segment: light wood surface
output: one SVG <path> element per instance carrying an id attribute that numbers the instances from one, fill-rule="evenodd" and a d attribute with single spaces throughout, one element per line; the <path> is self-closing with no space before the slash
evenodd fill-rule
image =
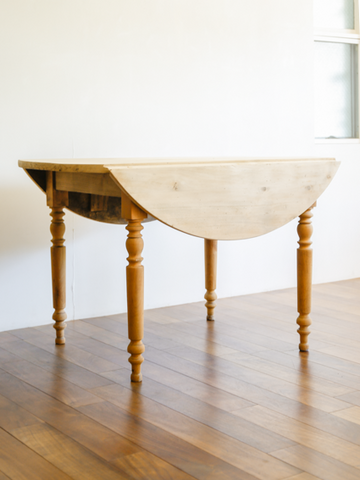
<path id="1" fill-rule="evenodd" d="M 339 163 L 332 159 L 313 159 L 309 158 L 291 159 L 213 159 L 209 158 L 197 159 L 103 159 L 39 160 L 19 161 L 19 165 L 28 171 L 46 171 L 61 172 L 58 184 L 68 190 L 70 183 L 75 192 L 87 193 L 93 183 L 98 194 L 116 196 L 115 184 L 131 198 L 140 208 L 151 216 L 172 227 L 186 233 L 204 238 L 217 240 L 241 239 L 255 237 L 269 232 L 287 223 L 305 211 L 324 191 L 337 171 Z M 84 181 L 70 180 L 76 177 L 74 173 L 95 177 L 100 173 L 102 181 L 99 187 L 99 180 Z M 109 181 L 108 174 L 114 182 Z"/>
<path id="2" fill-rule="evenodd" d="M 53 330 L 51 325 L 0 333 L 0 478 L 23 479 L 54 478 L 65 479 L 118 478 L 146 480 L 234 479 L 249 480 L 352 480 L 360 478 L 359 381 L 360 377 L 360 279 L 314 286 L 312 348 L 310 354 L 297 351 L 294 345 L 297 335 L 293 327 L 296 310 L 296 288 L 217 300 L 217 322 L 205 322 L 200 319 L 201 303 L 145 311 L 145 338 L 147 345 L 147 360 L 143 365 L 144 383 L 130 383 L 128 378 L 126 345 L 127 321 L 125 314 L 68 322 L 66 348 L 59 348 L 51 342 Z M 357 349 L 358 356 L 349 361 L 345 348 L 334 357 L 331 352 L 334 342 L 328 335 L 330 319 L 334 318 L 333 333 L 342 345 Z M 327 300 L 331 301 L 332 317 L 328 315 Z M 251 353 L 243 351 L 248 345 Z"/>
<path id="3" fill-rule="evenodd" d="M 177 164 L 124 167 L 111 167 L 111 175 L 135 202 L 152 216 L 164 223 L 185 233 L 207 239 L 222 240 L 244 239 L 262 235 L 282 226 L 298 216 L 314 203 L 328 185 L 337 171 L 338 165 L 334 160 L 297 160 L 239 161 L 196 164 Z"/>
<path id="4" fill-rule="evenodd" d="M 73 191 L 83 193 L 103 195 L 121 197 L 121 191 L 118 186 L 113 180 L 108 173 L 92 173 L 56 172 L 55 179 L 55 185 L 57 190 L 64 191 Z"/>
<path id="5" fill-rule="evenodd" d="M 180 164 L 184 165 L 205 164 L 217 164 L 227 162 L 263 162 L 274 161 L 278 162 L 299 161 L 320 161 L 329 160 L 334 161 L 334 159 L 314 157 L 292 157 L 274 158 L 252 157 L 240 157 L 235 157 L 140 157 L 136 158 L 132 157 L 126 158 L 94 158 L 50 159 L 35 159 L 19 160 L 18 164 L 21 168 L 48 171 L 52 171 L 90 173 L 108 173 L 111 168 L 120 166 L 123 167 L 130 167 L 156 165 L 175 165 Z"/>

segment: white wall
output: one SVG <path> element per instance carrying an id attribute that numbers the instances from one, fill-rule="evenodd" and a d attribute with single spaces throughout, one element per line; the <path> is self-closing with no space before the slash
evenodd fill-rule
<path id="1" fill-rule="evenodd" d="M 44 196 L 17 166 L 17 159 L 81 157 L 162 156 L 285 156 L 336 155 L 345 162 L 336 179 L 320 200 L 315 219 L 315 281 L 326 282 L 360 275 L 359 230 L 359 193 L 356 189 L 356 177 L 359 173 L 359 146 L 314 147 L 312 113 L 312 0 L 306 0 L 160 0 L 1 0 L 0 31 L 0 226 L 0 295 L 1 299 L 0 330 L 50 323 L 52 316 L 49 250 L 50 240 L 48 211 Z M 67 213 L 68 318 L 81 318 L 125 311 L 125 228 L 97 223 Z M 295 285 L 296 222 L 254 240 L 219 244 L 218 296 L 227 296 L 287 287 Z M 145 226 L 145 308 L 196 301 L 203 298 L 203 242 L 154 222 Z"/>

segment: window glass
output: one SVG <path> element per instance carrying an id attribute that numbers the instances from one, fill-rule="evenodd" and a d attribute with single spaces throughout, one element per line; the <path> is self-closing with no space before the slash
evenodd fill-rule
<path id="1" fill-rule="evenodd" d="M 351 29 L 355 29 L 354 20 L 355 17 L 354 12 L 354 0 L 314 0 L 314 24 L 315 28 Z"/>
<path id="2" fill-rule="evenodd" d="M 357 45 L 346 43 L 325 42 L 315 41 L 315 137 L 320 138 L 349 138 L 357 136 L 356 119 L 356 107 L 357 89 L 356 85 L 357 55 Z"/>

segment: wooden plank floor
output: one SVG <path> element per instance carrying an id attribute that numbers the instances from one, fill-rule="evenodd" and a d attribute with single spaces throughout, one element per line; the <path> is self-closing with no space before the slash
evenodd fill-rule
<path id="1" fill-rule="evenodd" d="M 145 311 L 146 348 L 142 385 L 132 385 L 129 380 L 126 314 L 68 322 L 65 346 L 55 346 L 52 325 L 0 333 L 0 479 L 123 479 L 280 480 L 360 480 L 360 278 L 331 284 L 314 286 L 312 332 L 310 339 L 311 352 L 300 354 L 297 349 L 296 316 L 296 290 L 292 289 L 218 300 L 215 322 L 206 322 L 203 302 Z"/>

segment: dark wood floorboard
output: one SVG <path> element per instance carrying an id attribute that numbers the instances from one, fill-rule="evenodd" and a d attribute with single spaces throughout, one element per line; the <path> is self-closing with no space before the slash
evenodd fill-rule
<path id="1" fill-rule="evenodd" d="M 360 279 L 313 286 L 313 322 L 309 353 L 299 353 L 296 320 L 296 289 L 291 289 L 217 300 L 216 322 L 206 322 L 203 302 L 145 311 L 145 358 L 142 384 L 131 384 L 127 348 L 127 320 L 124 314 L 68 322 L 65 346 L 55 346 L 52 325 L 0 333 L 0 479 L 128 479 L 151 480 L 173 479 L 236 480 L 360 480 Z"/>
<path id="2" fill-rule="evenodd" d="M 70 480 L 72 478 L 54 466 L 44 458 L 39 455 L 9 434 L 0 428 L 0 468 L 9 478 L 25 480 L 36 480 L 40 478 L 46 478 L 66 480 Z"/>

